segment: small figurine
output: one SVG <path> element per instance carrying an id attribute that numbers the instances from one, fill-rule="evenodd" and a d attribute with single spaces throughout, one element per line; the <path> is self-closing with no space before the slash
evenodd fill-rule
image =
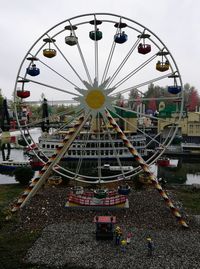
<path id="1" fill-rule="evenodd" d="M 125 252 L 126 250 L 126 246 L 127 242 L 124 238 L 122 241 L 121 239 L 121 246 L 122 252 Z"/>
<path id="2" fill-rule="evenodd" d="M 149 236 L 147 239 L 148 256 L 152 256 L 153 255 L 154 245 L 152 240 Z"/>
<path id="3" fill-rule="evenodd" d="M 126 238 L 127 244 L 127 245 L 130 244 L 132 235 L 133 234 L 129 232 L 127 235 L 127 240 Z"/>
<path id="4" fill-rule="evenodd" d="M 122 233 L 121 229 L 118 225 L 115 230 L 115 241 L 116 245 L 119 245 L 120 244 L 120 240 L 122 235 Z"/>

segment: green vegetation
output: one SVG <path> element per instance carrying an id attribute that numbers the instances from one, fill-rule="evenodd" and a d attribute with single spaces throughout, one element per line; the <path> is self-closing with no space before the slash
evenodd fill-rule
<path id="1" fill-rule="evenodd" d="M 22 185 L 28 185 L 29 181 L 33 178 L 34 174 L 34 172 L 31 168 L 27 167 L 20 167 L 16 168 L 14 172 L 15 178 L 15 180 L 19 182 Z"/>
<path id="2" fill-rule="evenodd" d="M 6 185 L 0 185 L 0 220 L 2 220 L 2 212 L 4 212 L 5 208 L 12 202 L 14 198 L 18 196 L 22 191 L 24 188 L 24 187 L 18 184 L 10 184 Z"/>
<path id="3" fill-rule="evenodd" d="M 196 190 L 185 189 L 181 190 L 176 190 L 176 194 L 180 202 L 182 202 L 185 209 L 187 210 L 188 214 L 199 215 L 200 213 L 200 190 Z"/>
<path id="4" fill-rule="evenodd" d="M 24 187 L 19 184 L 14 184 L 12 185 L 0 185 L 0 254 L 0 268 L 9 269 L 34 268 L 33 266 L 23 265 L 22 261 L 25 254 L 28 248 L 30 248 L 33 243 L 36 239 L 38 235 L 38 231 L 25 231 L 21 232 L 16 229 L 19 223 L 17 215 L 13 215 L 10 220 L 9 207 L 10 203 L 23 191 Z"/>
<path id="5" fill-rule="evenodd" d="M 23 265 L 22 261 L 28 248 L 30 248 L 32 244 L 35 240 L 37 233 L 25 232 L 14 232 L 8 233 L 4 232 L 2 235 L 0 232 L 0 242 L 1 260 L 1 264 L 2 268 L 7 269 L 29 268 L 35 268 L 27 265 Z"/>

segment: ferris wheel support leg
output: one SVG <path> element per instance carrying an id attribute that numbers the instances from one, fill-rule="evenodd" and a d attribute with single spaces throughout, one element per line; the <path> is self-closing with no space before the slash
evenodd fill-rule
<path id="1" fill-rule="evenodd" d="M 109 122 L 115 131 L 118 133 L 120 137 L 123 141 L 125 146 L 128 148 L 129 152 L 133 155 L 135 159 L 143 170 L 148 176 L 151 181 L 153 186 L 157 189 L 159 193 L 164 200 L 166 204 L 170 209 L 172 213 L 176 218 L 179 224 L 183 226 L 184 228 L 188 228 L 188 226 L 187 224 L 182 217 L 177 208 L 175 208 L 175 207 L 169 198 L 166 193 L 158 182 L 154 174 L 150 171 L 149 166 L 139 154 L 127 138 L 114 119 L 106 109 L 106 115 L 109 121 Z"/>
<path id="2" fill-rule="evenodd" d="M 42 169 L 39 171 L 39 175 L 35 178 L 33 178 L 30 185 L 29 186 L 22 194 L 15 205 L 12 207 L 11 211 L 14 212 L 23 207 L 31 198 L 42 186 L 46 181 L 52 172 L 53 167 L 59 162 L 75 139 L 78 134 L 79 133 L 86 122 L 89 116 L 89 112 L 88 115 L 84 117 L 82 116 L 80 117 L 78 121 L 65 137 L 63 140 L 62 145 L 56 149 L 56 152 L 49 158 L 48 162 L 46 162 Z"/>

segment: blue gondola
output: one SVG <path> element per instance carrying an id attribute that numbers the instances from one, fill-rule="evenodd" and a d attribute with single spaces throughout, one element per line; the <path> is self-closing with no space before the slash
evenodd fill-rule
<path id="1" fill-rule="evenodd" d="M 31 66 L 27 68 L 27 74 L 29 74 L 31 76 L 36 76 L 40 74 L 40 69 L 35 66 L 37 65 L 33 64 Z"/>
<path id="2" fill-rule="evenodd" d="M 127 184 L 125 185 L 120 185 L 118 188 L 118 193 L 122 195 L 128 195 L 130 193 L 130 189 L 131 190 L 129 185 Z"/>
<path id="3" fill-rule="evenodd" d="M 176 94 L 180 93 L 182 89 L 181 90 L 181 86 L 168 86 L 168 92 L 172 94 Z"/>
<path id="4" fill-rule="evenodd" d="M 125 32 L 121 32 L 123 33 L 119 33 L 114 36 L 114 41 L 117 43 L 121 44 L 125 43 L 128 39 L 127 33 L 126 35 Z"/>

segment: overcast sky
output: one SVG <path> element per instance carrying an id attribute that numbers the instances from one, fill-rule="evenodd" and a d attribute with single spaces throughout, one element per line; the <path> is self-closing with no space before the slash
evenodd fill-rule
<path id="1" fill-rule="evenodd" d="M 189 84 L 194 86 L 200 91 L 199 65 L 200 59 L 199 47 L 200 45 L 200 1 L 188 0 L 125 0 L 121 1 L 107 0 L 76 0 L 72 1 L 62 0 L 52 1 L 43 0 L 39 1 L 35 0 L 0 0 L 0 36 L 1 40 L 0 59 L 1 66 L 0 79 L 0 87 L 4 96 L 11 98 L 13 91 L 16 77 L 20 64 L 28 50 L 32 45 L 43 33 L 56 24 L 71 17 L 87 13 L 99 12 L 112 13 L 124 16 L 140 23 L 148 28 L 158 36 L 166 45 L 172 54 L 179 68 L 184 83 L 188 82 Z"/>

